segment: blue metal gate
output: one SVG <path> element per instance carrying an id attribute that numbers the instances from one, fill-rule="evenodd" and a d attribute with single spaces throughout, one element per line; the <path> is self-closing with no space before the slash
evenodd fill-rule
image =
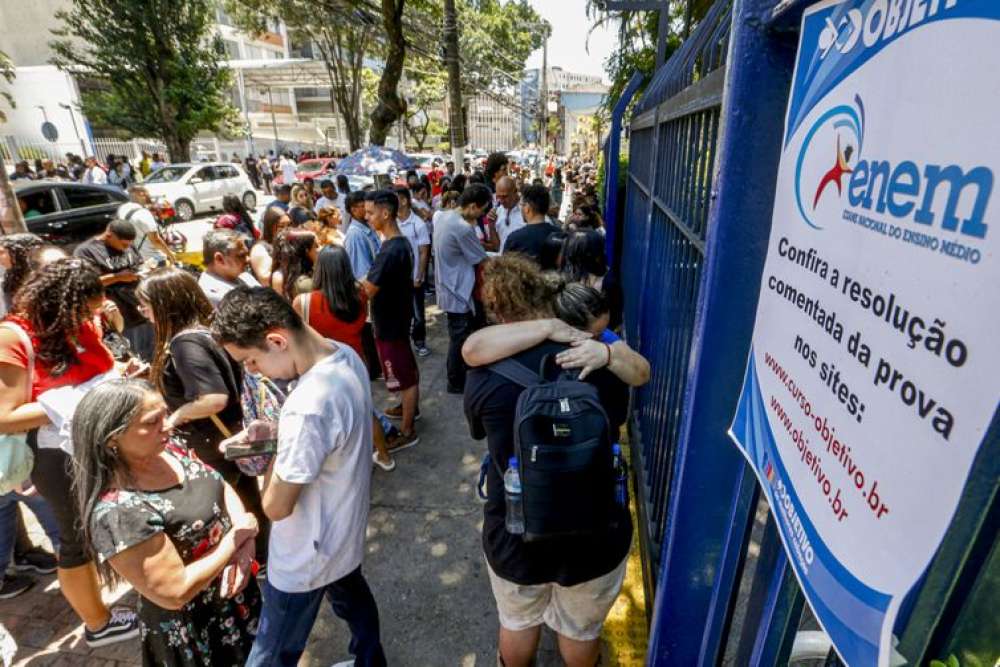
<path id="1" fill-rule="evenodd" d="M 629 165 L 623 217 L 614 228 L 622 247 L 618 269 L 626 294 L 626 339 L 652 362 L 652 382 L 636 392 L 630 430 L 639 501 L 639 525 L 647 599 L 653 599 L 649 665 L 772 665 L 787 662 L 798 632 L 818 629 L 807 610 L 755 477 L 726 435 L 742 385 L 768 237 L 784 115 L 795 55 L 798 21 L 810 0 L 717 0 L 693 34 L 656 74 L 633 112 L 629 128 Z M 918 589 L 907 600 L 896 627 L 900 652 L 914 665 L 949 653 L 962 636 L 971 637 L 968 608 L 994 601 L 1000 593 L 1000 483 L 1000 428 L 995 420 L 946 540 Z M 606 165 L 618 157 L 605 155 Z"/>

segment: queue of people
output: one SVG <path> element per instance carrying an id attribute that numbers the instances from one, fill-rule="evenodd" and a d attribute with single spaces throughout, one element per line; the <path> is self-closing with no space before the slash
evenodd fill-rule
<path id="1" fill-rule="evenodd" d="M 530 664 L 543 623 L 559 634 L 559 649 L 568 665 L 595 665 L 601 625 L 620 588 L 632 530 L 626 509 L 619 507 L 595 520 L 593 531 L 532 543 L 509 529 L 503 472 L 513 460 L 519 385 L 497 368 L 507 359 L 535 369 L 546 359 L 593 387 L 613 437 L 626 417 L 627 390 L 649 380 L 649 364 L 614 333 L 621 320 L 622 297 L 604 259 L 601 224 L 585 194 L 564 223 L 552 201 L 553 183 L 523 183 L 500 153 L 470 177 L 441 173 L 434 184 L 414 173 L 393 189 L 348 192 L 346 183 L 282 184 L 255 221 L 235 197 L 204 240 L 201 276 L 174 265 L 154 240 L 148 255 L 134 246 L 156 231 L 120 218 L 69 257 L 30 235 L 0 238 L 6 317 L 0 328 L 0 434 L 24 434 L 36 457 L 30 480 L 0 499 L 0 560 L 14 552 L 18 503 L 36 512 L 57 553 L 46 562 L 58 572 L 62 593 L 86 627 L 86 640 L 92 647 L 141 635 L 145 665 L 297 665 L 324 597 L 350 628 L 354 665 L 385 665 L 377 603 L 362 570 L 373 465 L 391 472 L 401 451 L 420 444 L 421 359 L 434 353 L 427 345 L 426 311 L 431 298 L 448 319 L 447 392 L 463 395 L 473 435 L 488 440 L 483 545 L 500 620 L 498 658 L 509 667 Z M 106 608 L 100 586 L 125 581 L 140 594 L 139 609 Z M 0 587 L 0 599 L 27 591 L 24 577 L 9 574 Z M 378 407 L 370 385 L 380 377 L 398 402 Z"/>

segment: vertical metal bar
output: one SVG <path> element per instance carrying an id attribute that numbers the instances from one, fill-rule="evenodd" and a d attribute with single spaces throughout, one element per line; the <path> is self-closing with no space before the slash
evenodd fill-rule
<path id="1" fill-rule="evenodd" d="M 615 275 L 620 275 L 620 226 L 618 216 L 618 184 L 620 167 L 619 158 L 621 147 L 622 119 L 627 108 L 644 79 L 638 71 L 629 81 L 612 111 L 610 127 L 605 158 L 605 205 L 604 216 L 606 232 L 606 255 L 610 266 L 615 268 Z"/>
<path id="2" fill-rule="evenodd" d="M 669 593 L 656 596 L 649 652 L 649 664 L 700 664 L 700 657 L 718 653 L 718 640 L 705 637 L 727 612 L 715 588 L 724 546 L 731 535 L 733 496 L 746 465 L 726 435 L 740 390 L 751 336 L 773 202 L 774 181 L 780 152 L 784 108 L 795 50 L 763 27 L 775 0 L 735 0 L 731 22 L 727 76 L 722 115 L 724 127 L 720 148 L 719 193 L 709 217 L 705 262 L 701 267 L 690 364 L 681 412 L 682 420 L 674 460 L 660 564 L 659 589 Z"/>
<path id="3" fill-rule="evenodd" d="M 749 662 L 750 667 L 770 667 L 786 663 L 791 650 L 804 602 L 804 598 L 796 580 L 793 571 L 783 547 L 779 546 L 776 560 L 769 584 L 766 600 Z"/>

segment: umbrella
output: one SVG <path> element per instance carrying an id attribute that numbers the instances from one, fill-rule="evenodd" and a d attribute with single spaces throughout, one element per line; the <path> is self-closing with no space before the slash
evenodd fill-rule
<path id="1" fill-rule="evenodd" d="M 372 176 L 378 174 L 389 174 L 417 167 L 416 162 L 411 158 L 398 150 L 375 146 L 370 146 L 359 150 L 342 159 L 337 165 L 336 171 L 343 174 Z"/>

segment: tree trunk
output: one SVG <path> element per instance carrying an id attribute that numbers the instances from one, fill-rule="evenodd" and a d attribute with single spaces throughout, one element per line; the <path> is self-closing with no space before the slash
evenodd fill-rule
<path id="1" fill-rule="evenodd" d="M 464 149 L 466 141 L 462 103 L 462 98 L 458 44 L 457 14 L 455 0 L 445 0 L 445 20 L 444 30 L 445 54 L 448 76 L 449 106 L 450 146 L 456 171 L 458 173 L 464 173 Z"/>
<path id="2" fill-rule="evenodd" d="M 404 117 L 407 106 L 405 101 L 398 95 L 398 84 L 402 75 L 405 56 L 405 42 L 403 31 L 402 19 L 405 0 L 381 0 L 383 25 L 386 32 L 388 51 L 378 90 L 378 103 L 370 114 L 371 123 L 370 138 L 373 145 L 384 145 L 392 124 L 398 119 Z"/>
<path id="3" fill-rule="evenodd" d="M 185 140 L 177 136 L 168 136 L 162 137 L 166 145 L 169 156 L 172 163 L 190 162 L 190 140 Z"/>

